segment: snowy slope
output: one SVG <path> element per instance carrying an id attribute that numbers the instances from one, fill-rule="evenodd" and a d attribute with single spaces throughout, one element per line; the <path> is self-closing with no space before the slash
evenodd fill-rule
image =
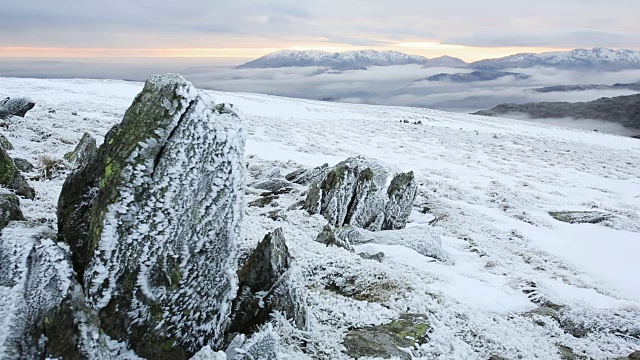
<path id="1" fill-rule="evenodd" d="M 495 354 L 510 359 L 560 359 L 557 343 L 595 359 L 611 359 L 640 349 L 640 343 L 633 333 L 640 323 L 640 206 L 640 140 L 520 121 L 441 112 L 425 109 L 328 103 L 255 94 L 211 92 L 217 101 L 233 102 L 243 113 L 248 132 L 247 157 L 251 169 L 277 168 L 284 174 L 297 168 L 336 163 L 350 156 L 365 155 L 401 171 L 413 170 L 421 187 L 408 226 L 441 235 L 449 263 L 436 262 L 404 246 L 368 244 L 359 246 L 357 252 L 386 253 L 383 262 L 361 259 L 358 255 L 314 242 L 325 221 L 300 210 L 286 211 L 279 221 L 263 216 L 269 209 L 250 207 L 244 223 L 245 249 L 251 248 L 270 230 L 281 227 L 310 292 L 311 330 L 302 334 L 282 320 L 274 323 L 291 358 L 345 359 L 340 343 L 349 328 L 384 323 L 404 313 L 427 313 L 432 329 L 429 342 L 417 354 L 426 359 L 486 359 Z M 38 105 L 25 117 L 0 130 L 16 147 L 10 154 L 36 162 L 44 154 L 60 159 L 86 131 L 96 135 L 100 143 L 109 128 L 119 120 L 143 84 L 130 82 L 95 80 L 52 80 L 0 78 L 0 96 L 30 96 Z M 30 221 L 54 221 L 58 194 L 63 178 L 32 182 L 39 196 L 34 201 L 22 200 L 23 211 Z M 542 322 L 527 313 L 544 301 L 566 307 L 565 321 L 590 324 L 595 330 L 580 338 L 568 334 L 554 322 Z M 325 291 L 323 283 L 330 272 L 353 278 L 372 295 L 368 302 Z M 612 220 L 599 224 L 568 224 L 553 220 L 548 211 L 595 210 L 611 214 Z M 284 209 L 300 199 L 293 195 L 277 200 Z M 298 348 L 304 339 L 304 354 Z"/>
<path id="2" fill-rule="evenodd" d="M 523 53 L 496 59 L 481 60 L 473 63 L 469 67 L 481 69 L 526 68 L 536 66 L 544 66 L 571 69 L 585 69 L 585 68 L 614 70 L 625 69 L 635 69 L 640 68 L 640 51 L 623 49 L 617 50 L 605 48 L 595 48 L 591 49 L 577 49 L 565 52 L 548 52 L 539 54 L 529 53 Z"/>

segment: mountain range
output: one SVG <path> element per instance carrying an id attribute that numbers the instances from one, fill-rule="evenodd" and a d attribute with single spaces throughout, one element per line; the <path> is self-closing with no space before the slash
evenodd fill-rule
<path id="1" fill-rule="evenodd" d="M 315 66 L 327 67 L 338 70 L 354 70 L 365 69 L 371 66 L 386 66 L 415 64 L 427 67 L 467 67 L 472 69 L 491 70 L 514 68 L 528 68 L 537 66 L 567 69 L 586 69 L 607 70 L 640 69 L 640 50 L 619 50 L 604 48 L 594 48 L 592 49 L 577 49 L 565 52 L 523 53 L 500 58 L 482 60 L 471 63 L 467 63 L 460 59 L 448 56 L 431 59 L 417 55 L 411 55 L 396 51 L 382 51 L 368 50 L 341 52 L 334 53 L 314 50 L 298 51 L 284 50 L 269 54 L 257 59 L 238 66 L 239 69 L 256 68 L 273 68 Z"/>

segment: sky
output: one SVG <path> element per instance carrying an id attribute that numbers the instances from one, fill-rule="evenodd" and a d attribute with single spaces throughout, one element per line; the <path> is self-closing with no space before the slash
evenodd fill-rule
<path id="1" fill-rule="evenodd" d="M 0 57 L 37 57 L 46 58 L 69 57 L 123 58 L 130 57 L 186 57 L 253 58 L 282 49 L 314 49 L 337 51 L 364 49 L 395 50 L 431 57 L 450 55 L 471 61 L 523 52 L 538 52 L 586 47 L 605 47 L 640 49 L 640 24 L 637 20 L 640 4 L 638 0 L 546 0 L 528 1 L 502 0 L 429 1 L 419 0 L 278 0 L 274 1 L 246 0 L 223 1 L 205 0 L 168 1 L 164 0 L 121 0 L 99 1 L 73 0 L 21 0 L 4 4 L 0 13 Z"/>

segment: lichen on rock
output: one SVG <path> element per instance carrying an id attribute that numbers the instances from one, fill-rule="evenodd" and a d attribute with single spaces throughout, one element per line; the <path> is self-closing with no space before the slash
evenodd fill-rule
<path id="1" fill-rule="evenodd" d="M 189 357 L 204 345 L 220 346 L 237 289 L 235 269 L 244 195 L 244 166 L 243 162 L 245 135 L 240 119 L 231 107 L 216 105 L 206 93 L 199 91 L 180 76 L 171 74 L 151 77 L 125 114 L 123 121 L 108 133 L 103 144 L 85 166 L 72 173 L 64 183 L 58 209 L 59 237 L 71 246 L 74 267 L 88 296 L 88 304 L 99 311 L 103 331 L 111 337 L 129 342 L 138 355 L 145 357 L 181 359 Z"/>
<path id="2" fill-rule="evenodd" d="M 97 154 L 97 149 L 96 140 L 88 133 L 84 133 L 82 137 L 73 151 L 69 152 L 64 155 L 64 159 L 76 167 L 82 166 L 89 162 L 91 158 Z"/>
<path id="3" fill-rule="evenodd" d="M 29 199 L 33 199 L 35 196 L 35 191 L 29 184 L 25 177 L 20 173 L 13 160 L 1 145 L 0 147 L 0 185 L 14 191 L 18 195 L 22 196 Z"/>

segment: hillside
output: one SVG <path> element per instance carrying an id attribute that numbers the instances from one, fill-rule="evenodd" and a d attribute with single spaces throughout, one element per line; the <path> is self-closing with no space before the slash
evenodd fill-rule
<path id="1" fill-rule="evenodd" d="M 488 110 L 479 111 L 475 113 L 477 115 L 492 116 L 498 116 L 513 113 L 517 113 L 524 114 L 536 119 L 551 118 L 560 118 L 569 117 L 579 119 L 594 119 L 615 122 L 631 129 L 640 129 L 640 94 L 636 95 L 622 96 L 610 98 L 603 98 L 588 102 L 579 102 L 575 103 L 565 102 L 548 102 L 517 104 L 502 104 Z"/>
<path id="2" fill-rule="evenodd" d="M 364 334 L 381 336 L 415 318 L 423 319 L 399 340 L 419 345 L 405 349 L 418 359 L 566 359 L 576 355 L 594 359 L 625 358 L 640 348 L 640 265 L 640 140 L 513 120 L 442 112 L 428 109 L 331 103 L 256 94 L 207 91 L 218 102 L 232 102 L 248 135 L 243 163 L 247 170 L 239 252 L 245 260 L 265 234 L 280 227 L 294 261 L 291 266 L 305 292 L 309 329 L 302 331 L 280 314 L 270 325 L 280 338 L 281 354 L 293 359 L 347 359 L 370 349 L 381 340 L 356 342 Z M 0 96 L 27 96 L 37 104 L 24 118 L 11 118 L 0 131 L 13 145 L 10 156 L 25 159 L 37 166 L 28 176 L 37 194 L 34 200 L 20 199 L 25 221 L 16 221 L 2 231 L 0 243 L 18 242 L 39 229 L 55 231 L 58 197 L 69 171 L 62 160 L 87 131 L 101 144 L 111 127 L 119 122 L 144 84 L 111 80 L 59 80 L 0 78 Z M 406 229 L 366 233 L 364 239 L 352 238 L 353 251 L 315 241 L 328 220 L 299 208 L 310 189 L 309 183 L 287 183 L 290 189 L 282 193 L 265 195 L 264 185 L 297 171 L 340 162 L 353 156 L 365 156 L 393 173 L 413 171 L 418 188 Z M 0 357 L 12 358 L 3 347 L 10 338 L 19 315 L 11 305 L 20 289 L 0 280 Z M 112 339 L 108 341 L 114 359 L 137 359 L 126 345 Z M 196 357 L 201 360 L 227 358 L 205 347 Z M 48 176 L 39 176 L 51 160 L 59 160 L 60 167 Z M 186 152 L 180 159 L 185 168 L 206 165 L 191 162 Z M 390 352 L 411 358 L 392 344 Z M 209 138 L 205 131 L 197 140 Z"/>

